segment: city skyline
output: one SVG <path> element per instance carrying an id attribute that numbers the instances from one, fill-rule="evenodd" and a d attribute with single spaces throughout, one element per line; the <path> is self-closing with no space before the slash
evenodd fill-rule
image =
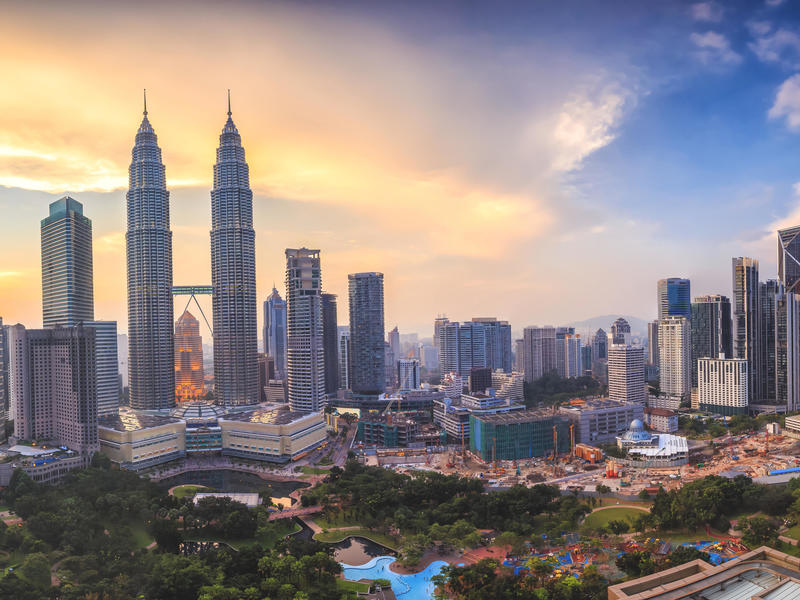
<path id="1" fill-rule="evenodd" d="M 570 6 L 542 8 L 540 23 L 523 7 L 509 6 L 487 21 L 481 8 L 462 8 L 437 41 L 419 42 L 419 28 L 403 10 L 326 10 L 323 17 L 296 6 L 233 4 L 219 33 L 262 31 L 249 59 L 231 48 L 219 55 L 195 40 L 217 13 L 211 5 L 200 5 L 193 16 L 169 6 L 154 20 L 123 6 L 93 13 L 88 2 L 71 9 L 47 2 L 35 7 L 9 5 L 1 36 L 14 84 L 0 92 L 2 118 L 0 202 L 20 223 L 2 225 L 6 265 L 0 271 L 0 301 L 9 319 L 36 325 L 37 273 L 29 237 L 46 205 L 67 192 L 83 203 L 95 223 L 96 315 L 126 324 L 122 247 L 126 155 L 142 87 L 150 88 L 153 126 L 159 131 L 173 210 L 175 283 L 210 282 L 210 260 L 202 248 L 211 216 L 200 200 L 210 187 L 209 162 L 223 90 L 232 87 L 241 126 L 247 130 L 254 199 L 254 227 L 269 242 L 257 248 L 259 302 L 283 273 L 283 248 L 305 246 L 325 249 L 326 291 L 345 297 L 348 272 L 376 270 L 386 273 L 386 323 L 403 331 L 428 334 L 434 315 L 496 314 L 520 332 L 527 324 L 560 323 L 613 312 L 653 318 L 652 279 L 672 277 L 690 278 L 694 295 L 731 293 L 723 267 L 732 255 L 754 256 L 766 278 L 777 272 L 774 230 L 799 222 L 793 161 L 798 144 L 789 46 L 768 57 L 780 21 L 793 36 L 798 28 L 787 9 L 730 4 L 711 20 L 698 17 L 692 3 L 666 3 L 651 13 L 630 6 L 621 48 L 611 48 L 592 34 L 577 42 L 591 20 L 605 25 L 616 11 L 585 5 L 582 21 L 570 23 L 562 42 L 543 30 L 564 20 Z M 131 41 L 143 30 L 156 37 L 180 29 L 176 44 L 187 44 L 166 65 L 151 59 L 156 51 Z M 109 44 L 108 58 L 87 55 L 88 40 L 112 15 L 127 24 Z M 46 60 L 57 43 L 61 77 L 69 78 L 71 95 L 49 95 L 40 87 L 52 68 Z M 669 54 L 650 55 L 635 45 L 644 36 L 671 41 Z M 175 85 L 175 73 L 185 73 L 190 60 L 204 61 L 209 67 Z M 588 285 L 601 290 L 588 306 L 577 292 Z M 472 277 L 466 294 L 452 295 L 449 281 L 466 281 Z M 705 127 L 710 121 L 734 116 L 736 128 Z M 500 230 L 491 244 L 473 244 L 473 237 Z M 428 8 L 432 22 L 442 26 L 445 12 Z M 688 210 L 695 216 L 679 228 L 676 214 Z M 370 43 L 375 61 L 364 58 L 362 43 Z M 507 90 L 508 102 L 486 89 Z M 530 29 L 523 40 L 513 21 Z M 413 293 L 420 285 L 430 292 L 421 299 Z M 297 47 L 313 33 L 315 45 Z M 556 57 L 556 70 L 540 57 Z M 469 60 L 480 68 L 462 73 Z M 453 92 L 463 101 L 453 111 Z M 44 9 L 54 17 L 40 23 Z M 621 269 L 596 268 L 617 262 Z"/>

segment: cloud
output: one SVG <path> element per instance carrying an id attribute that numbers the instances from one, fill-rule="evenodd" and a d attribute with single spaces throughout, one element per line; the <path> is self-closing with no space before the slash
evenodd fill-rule
<path id="1" fill-rule="evenodd" d="M 787 127 L 791 130 L 796 131 L 800 131 L 800 74 L 791 76 L 787 79 L 779 86 L 774 103 L 768 112 L 769 119 L 785 119 Z"/>
<path id="2" fill-rule="evenodd" d="M 692 18 L 697 21 L 714 22 L 722 21 L 723 11 L 722 7 L 715 2 L 710 1 L 693 4 L 690 9 Z"/>
<path id="3" fill-rule="evenodd" d="M 765 0 L 765 4 L 769 7 L 777 7 L 783 4 L 784 0 Z"/>
<path id="4" fill-rule="evenodd" d="M 692 33 L 689 38 L 698 49 L 695 53 L 699 60 L 705 64 L 710 65 L 735 65 L 741 63 L 742 57 L 731 48 L 728 40 L 724 35 L 711 31 L 704 33 Z"/>
<path id="5" fill-rule="evenodd" d="M 763 36 L 767 34 L 772 28 L 772 24 L 767 21 L 749 21 L 745 24 L 750 33 L 754 36 Z"/>
<path id="6" fill-rule="evenodd" d="M 800 66 L 800 35 L 794 32 L 784 29 L 779 29 L 771 34 L 764 34 L 757 36 L 755 40 L 749 43 L 748 46 L 751 50 L 762 62 L 771 63 L 777 63 L 789 68 L 795 68 Z"/>

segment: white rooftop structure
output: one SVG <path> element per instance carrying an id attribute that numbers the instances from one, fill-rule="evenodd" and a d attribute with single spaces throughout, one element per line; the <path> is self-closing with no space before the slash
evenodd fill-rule
<path id="1" fill-rule="evenodd" d="M 649 458 L 668 460 L 688 456 L 688 440 L 684 437 L 661 433 L 653 434 L 646 430 L 641 420 L 635 419 L 631 423 L 627 432 L 617 438 L 617 445 L 630 453 Z"/>
<path id="2" fill-rule="evenodd" d="M 229 498 L 233 501 L 239 502 L 246 505 L 249 508 L 254 508 L 258 506 L 260 502 L 259 493 L 222 493 L 202 492 L 195 494 L 193 501 L 195 504 L 204 498 Z"/>

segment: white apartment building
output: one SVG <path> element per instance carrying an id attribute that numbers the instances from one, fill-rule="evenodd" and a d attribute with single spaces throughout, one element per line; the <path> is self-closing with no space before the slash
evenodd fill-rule
<path id="1" fill-rule="evenodd" d="M 660 370 L 660 387 L 662 394 L 670 397 L 688 400 L 691 392 L 691 346 L 690 323 L 686 318 L 679 316 L 667 316 L 659 322 L 658 331 L 659 364 Z"/>
<path id="2" fill-rule="evenodd" d="M 746 413 L 748 408 L 748 359 L 702 358 L 698 360 L 698 386 L 699 408 L 703 410 L 727 416 Z"/>
<path id="3" fill-rule="evenodd" d="M 608 351 L 608 395 L 610 400 L 621 402 L 633 402 L 645 405 L 646 399 L 644 376 L 644 352 L 642 348 L 638 348 L 627 345 L 611 345 Z"/>

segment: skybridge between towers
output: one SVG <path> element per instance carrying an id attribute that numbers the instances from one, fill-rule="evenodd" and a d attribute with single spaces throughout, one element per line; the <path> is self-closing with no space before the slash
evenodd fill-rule
<path id="1" fill-rule="evenodd" d="M 187 286 L 172 286 L 172 296 L 190 296 L 184 311 L 185 312 L 193 299 L 212 335 L 213 335 L 213 330 L 205 314 L 196 297 L 198 295 L 212 295 L 213 291 L 212 286 L 208 285 L 191 285 Z"/>

